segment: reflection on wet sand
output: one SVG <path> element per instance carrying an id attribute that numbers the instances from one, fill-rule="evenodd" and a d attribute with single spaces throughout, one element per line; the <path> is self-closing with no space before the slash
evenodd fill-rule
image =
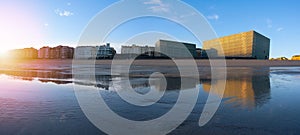
<path id="1" fill-rule="evenodd" d="M 234 105 L 250 108 L 263 105 L 265 103 L 270 99 L 270 89 L 269 68 L 262 68 L 258 69 L 254 68 L 227 68 L 227 76 L 225 89 L 224 93 L 223 98 L 227 98 L 225 103 L 236 104 Z M 122 81 L 126 78 L 120 76 L 102 75 L 76 75 L 77 80 L 73 80 L 72 74 L 59 71 L 53 71 L 49 70 L 45 71 L 29 70 L 1 70 L 0 73 L 11 76 L 15 78 L 29 81 L 36 80 L 46 83 L 51 82 L 57 84 L 64 84 L 73 83 L 80 85 L 90 86 L 106 90 L 112 89 L 112 81 L 117 82 L 116 84 L 122 85 Z M 169 77 L 161 78 L 152 78 L 150 82 L 154 87 L 155 89 L 160 91 L 167 90 L 175 90 L 195 88 L 200 82 L 204 90 L 208 93 L 212 85 L 218 85 L 219 83 L 223 83 L 224 80 L 218 80 L 211 84 L 211 77 L 205 76 L 198 81 L 192 78 Z M 145 77 L 129 77 L 132 88 L 137 89 L 142 88 L 146 88 L 150 87 L 149 78 L 144 76 Z M 223 91 L 212 91 L 217 95 L 221 96 Z M 166 86 L 163 82 L 163 78 L 167 81 Z"/>
<path id="2" fill-rule="evenodd" d="M 80 80 L 78 79 L 74 81 L 75 83 L 76 84 L 88 86 L 94 86 L 98 88 L 106 90 L 113 89 L 112 86 L 112 81 L 116 82 L 115 85 L 117 84 L 121 85 L 124 80 L 126 80 L 126 78 L 118 76 L 102 75 L 98 75 L 94 76 L 90 75 L 77 75 L 77 77 L 81 79 Z M 195 88 L 198 83 L 195 79 L 191 78 L 170 77 L 166 77 L 167 84 L 166 88 L 162 82 L 162 78 L 153 78 L 151 79 L 151 83 L 154 87 L 155 89 L 160 91 L 167 90 L 171 90 L 188 89 Z M 129 77 L 130 83 L 132 88 L 135 89 L 141 88 L 150 87 L 149 78 L 147 77 Z M 95 80 L 95 82 L 94 82 L 90 80 Z M 180 82 L 182 81 L 183 83 Z"/>
<path id="3" fill-rule="evenodd" d="M 14 77 L 15 79 L 19 79 L 29 81 L 34 81 L 32 80 L 37 79 L 41 82 L 47 83 L 50 82 L 57 84 L 66 84 L 71 83 L 73 82 L 69 79 L 72 79 L 72 74 L 59 71 L 51 70 L 44 71 L 38 70 L 0 70 L 0 74 L 3 74 Z"/>
<path id="4" fill-rule="evenodd" d="M 243 71 L 237 71 L 237 70 L 233 68 L 234 69 L 228 69 L 228 74 L 227 74 L 225 90 L 223 96 L 223 98 L 228 98 L 225 103 L 229 103 L 232 104 L 246 108 L 250 108 L 249 109 L 254 107 L 261 106 L 265 103 L 270 99 L 270 86 L 269 69 L 260 69 L 250 68 L 240 69 L 238 69 Z M 209 92 L 212 85 L 218 85 L 219 83 L 223 83 L 224 80 L 217 80 L 214 84 L 213 82 L 212 84 L 210 80 L 203 80 L 202 82 L 204 91 Z M 213 91 L 214 93 L 215 94 L 220 96 L 222 95 L 222 91 Z"/>
<path id="5" fill-rule="evenodd" d="M 163 82 L 162 79 L 164 78 L 155 78 L 155 80 L 153 80 L 153 85 L 155 86 L 156 90 L 162 91 L 165 90 L 182 90 L 195 88 L 196 86 L 196 85 L 200 82 L 192 78 L 183 77 L 185 78 L 175 77 L 165 77 L 167 86 L 165 87 Z"/>

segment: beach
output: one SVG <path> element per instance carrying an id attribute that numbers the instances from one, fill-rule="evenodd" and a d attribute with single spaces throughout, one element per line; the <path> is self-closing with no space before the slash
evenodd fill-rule
<path id="1" fill-rule="evenodd" d="M 198 74 L 191 72 L 191 76 L 198 76 L 198 80 L 189 76 L 181 76 L 176 65 L 170 60 L 135 60 L 131 66 L 128 74 L 123 74 L 123 68 L 130 62 L 125 60 L 119 61 L 117 65 L 121 72 L 111 72 L 111 60 L 82 60 L 76 61 L 70 60 L 30 60 L 1 62 L 0 71 L 0 84 L 4 87 L 0 91 L 1 110 L 0 115 L 0 121 L 7 123 L 0 128 L 0 134 L 67 134 L 75 132 L 79 134 L 104 134 L 88 120 L 82 108 L 79 104 L 76 89 L 84 95 L 94 91 L 98 98 L 102 97 L 105 102 L 114 112 L 123 117 L 131 120 L 142 121 L 155 119 L 167 113 L 177 102 L 180 92 L 194 92 L 198 98 L 193 110 L 184 122 L 170 134 L 252 134 L 296 134 L 300 132 L 298 118 L 299 89 L 300 61 L 226 60 L 226 67 L 217 64 L 216 71 L 226 71 L 226 77 L 212 78 L 211 72 L 210 61 L 206 60 L 194 60 L 197 64 Z M 128 79 L 133 90 L 140 94 L 145 94 L 151 89 L 164 94 L 159 101 L 149 106 L 141 107 L 130 104 L 119 96 L 119 91 L 127 93 L 128 89 L 124 84 Z M 198 122 L 209 94 L 222 98 L 219 108 L 213 118 L 204 127 L 199 127 Z M 156 72 L 162 73 L 166 78 L 156 77 L 149 79 L 151 75 Z M 213 87 L 222 85 L 226 82 L 224 91 L 210 89 Z M 188 69 L 192 64 L 181 58 L 180 62 Z M 142 99 L 143 103 L 152 103 L 152 99 Z M 175 119 L 171 119 L 165 123 L 172 123 Z M 223 63 L 219 59 L 215 63 Z M 129 94 L 130 99 L 136 97 Z M 169 125 L 161 125 L 163 129 Z"/>

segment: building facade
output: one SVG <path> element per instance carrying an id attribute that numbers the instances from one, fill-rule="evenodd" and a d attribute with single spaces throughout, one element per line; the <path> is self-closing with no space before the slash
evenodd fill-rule
<path id="1" fill-rule="evenodd" d="M 59 58 L 64 59 L 72 59 L 74 54 L 74 48 L 73 47 L 63 46 L 58 46 L 59 50 L 60 53 Z"/>
<path id="2" fill-rule="evenodd" d="M 154 55 L 155 47 L 145 46 L 138 46 L 134 44 L 131 46 L 122 46 L 121 49 L 121 54 L 129 54 L 138 55 L 142 54 L 150 56 L 153 56 Z"/>
<path id="3" fill-rule="evenodd" d="M 49 59 L 50 57 L 50 47 L 46 46 L 45 46 L 41 48 L 40 48 L 38 52 L 38 58 L 41 59 Z"/>
<path id="4" fill-rule="evenodd" d="M 156 42 L 155 47 L 155 52 L 156 50 L 158 56 L 161 57 L 161 55 L 168 55 L 168 57 L 175 58 L 185 58 L 196 57 L 196 44 L 187 43 L 181 42 L 172 41 L 164 40 L 160 40 Z M 183 51 L 187 49 L 189 51 Z"/>
<path id="5" fill-rule="evenodd" d="M 300 60 L 300 55 L 295 55 L 293 56 L 292 56 L 291 60 Z"/>
<path id="6" fill-rule="evenodd" d="M 109 59 L 113 58 L 116 53 L 116 51 L 113 47 L 112 48 L 108 42 L 106 45 L 98 46 L 80 46 L 76 47 L 74 57 L 76 59 Z"/>
<path id="7" fill-rule="evenodd" d="M 47 46 L 45 47 L 40 48 L 38 52 L 38 58 L 43 59 L 72 59 L 74 54 L 74 48 L 72 47 L 59 45 L 59 46 L 52 48 Z"/>
<path id="8" fill-rule="evenodd" d="M 17 49 L 10 51 L 9 54 L 12 58 L 21 59 L 36 59 L 38 56 L 38 50 L 34 48 L 30 47 L 32 48 Z"/>
<path id="9" fill-rule="evenodd" d="M 96 55 L 96 59 L 112 59 L 116 53 L 116 50 L 114 48 L 110 47 L 110 43 L 106 43 L 108 44 L 97 47 L 98 50 Z"/>
<path id="10" fill-rule="evenodd" d="M 30 47 L 32 48 L 25 48 L 23 49 L 24 57 L 24 58 L 35 59 L 37 58 L 38 54 L 38 50 L 34 48 Z"/>
<path id="11" fill-rule="evenodd" d="M 249 58 L 262 59 L 269 59 L 270 45 L 270 39 L 252 30 L 253 31 L 244 32 L 223 37 L 206 41 L 203 42 L 203 49 L 206 50 L 214 49 L 217 51 L 216 55 L 214 54 L 209 54 L 209 56 L 216 57 L 222 56 L 229 57 Z M 221 50 L 222 48 L 223 52 Z"/>
<path id="12" fill-rule="evenodd" d="M 78 46 L 78 48 L 77 46 L 75 50 L 74 57 L 76 59 L 95 59 L 97 54 L 98 48 L 99 47 L 93 46 Z"/>

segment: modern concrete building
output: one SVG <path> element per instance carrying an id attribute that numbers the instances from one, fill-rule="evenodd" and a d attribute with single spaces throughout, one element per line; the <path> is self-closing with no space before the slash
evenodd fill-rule
<path id="1" fill-rule="evenodd" d="M 138 55 L 143 54 L 150 56 L 153 56 L 153 52 L 155 51 L 155 47 L 145 46 L 138 46 L 134 44 L 131 46 L 122 46 L 121 49 L 121 54 L 134 54 Z"/>
<path id="2" fill-rule="evenodd" d="M 174 41 L 162 40 L 160 40 L 156 42 L 155 46 L 155 50 L 159 56 L 164 55 L 168 55 L 168 57 L 175 58 L 187 58 L 196 57 L 196 45 L 191 43 L 178 42 Z M 184 50 L 188 50 L 189 51 L 184 51 Z"/>
<path id="3" fill-rule="evenodd" d="M 270 45 L 270 39 L 252 30 L 253 31 L 244 32 L 223 37 L 206 41 L 204 41 L 203 45 L 203 49 L 207 50 L 212 49 L 218 50 L 217 51 L 217 56 L 213 55 L 215 54 L 210 54 L 210 56 L 215 57 L 222 56 L 229 57 L 246 58 L 265 59 L 269 59 Z M 223 53 L 222 54 L 221 48 L 223 49 Z"/>
<path id="4" fill-rule="evenodd" d="M 96 57 L 96 59 L 108 59 L 106 58 L 110 59 L 113 58 L 116 53 L 116 50 L 114 48 L 110 47 L 110 43 L 106 43 L 108 44 L 100 46 L 96 49 L 98 49 Z"/>

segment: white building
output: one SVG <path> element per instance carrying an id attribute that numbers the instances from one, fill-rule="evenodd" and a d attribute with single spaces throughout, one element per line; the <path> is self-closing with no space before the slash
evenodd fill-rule
<path id="1" fill-rule="evenodd" d="M 109 43 L 105 44 L 107 45 L 95 46 L 80 46 L 76 47 L 74 57 L 76 59 L 102 59 L 109 58 L 109 59 L 113 58 L 116 53 L 115 49 L 111 47 Z"/>
<path id="2" fill-rule="evenodd" d="M 95 59 L 97 54 L 98 48 L 99 47 L 93 46 L 78 46 L 77 48 L 76 46 L 74 57 L 76 59 Z"/>
<path id="3" fill-rule="evenodd" d="M 155 50 L 155 47 L 145 46 L 138 46 L 134 44 L 131 46 L 122 46 L 121 50 L 121 54 L 137 54 L 137 55 L 141 54 L 145 54 L 151 56 Z"/>

